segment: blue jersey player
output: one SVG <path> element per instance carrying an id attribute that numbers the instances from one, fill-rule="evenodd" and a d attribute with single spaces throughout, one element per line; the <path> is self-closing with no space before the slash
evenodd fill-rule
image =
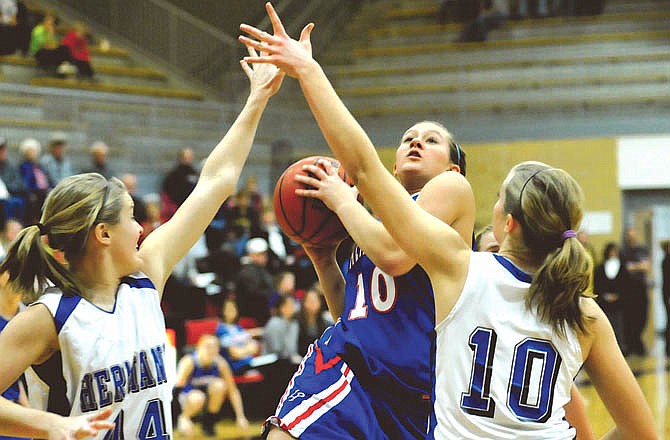
<path id="1" fill-rule="evenodd" d="M 431 438 L 435 424 L 431 420 L 435 351 L 435 304 L 432 289 L 425 272 L 395 244 L 386 230 L 358 204 L 350 190 L 336 176 L 329 164 L 323 164 L 324 170 L 310 165 L 305 168 L 313 177 L 297 179 L 316 189 L 299 191 L 299 195 L 321 198 L 334 212 L 342 212 L 339 208 L 346 207 L 346 215 L 338 215 L 359 247 L 355 248 L 347 269 L 346 293 L 343 299 L 342 278 L 336 266 L 332 249 L 307 249 L 323 285 L 330 310 L 339 320 L 310 349 L 280 402 L 276 413 L 265 425 L 281 427 L 269 432 L 268 438 L 286 438 L 287 434 L 302 438 Z M 412 127 L 404 134 L 396 154 L 394 173 L 421 208 L 453 228 L 466 246 L 470 247 L 474 217 L 474 201 L 467 181 L 457 171 L 465 172 L 464 155 L 443 126 L 433 122 L 422 122 Z M 271 4 L 266 4 L 274 31 L 274 36 L 244 24 L 241 29 L 262 41 L 241 37 L 241 41 L 251 47 L 262 47 L 268 50 L 269 56 L 248 58 L 248 62 L 272 63 L 299 80 L 304 89 L 312 79 L 307 70 L 321 79 L 323 73 L 311 57 L 310 34 L 311 24 L 304 29 L 298 42 L 289 38 Z M 343 137 L 365 138 L 365 133 L 341 104 L 331 85 L 324 79 L 317 101 L 310 92 L 305 95 L 324 133 L 330 135 L 331 128 Z M 340 131 L 322 118 L 318 110 L 324 100 L 341 108 L 346 115 L 339 122 Z"/>

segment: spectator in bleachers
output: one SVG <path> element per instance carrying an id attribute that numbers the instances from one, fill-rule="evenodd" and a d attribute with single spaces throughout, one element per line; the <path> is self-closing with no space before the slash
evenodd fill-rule
<path id="1" fill-rule="evenodd" d="M 234 374 L 240 374 L 250 368 L 253 358 L 260 353 L 260 345 L 254 338 L 254 334 L 258 335 L 261 332 L 252 332 L 241 327 L 238 323 L 239 316 L 237 304 L 233 298 L 228 298 L 224 300 L 222 308 L 222 320 L 217 326 L 215 334 L 219 341 L 220 351 L 223 357 L 229 362 Z"/>
<path id="2" fill-rule="evenodd" d="M 268 246 L 266 241 L 261 238 L 252 238 L 246 244 L 246 256 L 240 269 L 235 281 L 235 290 L 241 316 L 253 317 L 259 325 L 263 326 L 267 321 L 270 315 L 269 311 L 268 302 L 271 296 L 274 286 L 273 278 L 267 269 L 268 257 Z"/>
<path id="3" fill-rule="evenodd" d="M 72 56 L 70 50 L 67 46 L 60 44 L 56 35 L 55 24 L 55 16 L 48 14 L 43 17 L 42 22 L 33 28 L 31 33 L 30 52 L 36 59 L 38 66 L 50 72 L 54 72 L 60 75 L 73 75 L 77 73 L 76 67 L 72 62 Z"/>
<path id="4" fill-rule="evenodd" d="M 202 432 L 209 437 L 215 434 L 214 425 L 219 412 L 226 399 L 230 400 L 238 426 L 246 429 L 249 424 L 244 412 L 242 397 L 234 380 L 230 366 L 219 354 L 219 345 L 216 337 L 212 335 L 203 335 L 198 342 L 195 352 L 185 355 L 179 362 L 177 372 L 176 388 L 181 388 L 179 395 L 181 410 L 177 424 L 178 430 L 182 435 L 189 436 L 194 434 L 192 418 L 202 412 Z"/>
<path id="5" fill-rule="evenodd" d="M 199 174 L 193 164 L 194 158 L 194 153 L 192 149 L 188 148 L 184 148 L 179 151 L 177 159 L 177 164 L 169 171 L 164 180 L 162 186 L 162 191 L 169 204 L 164 204 L 163 208 L 164 212 L 163 216 L 165 220 L 169 219 L 177 208 L 181 205 L 194 188 L 198 178 Z M 170 203 L 172 208 L 168 209 Z"/>
<path id="6" fill-rule="evenodd" d="M 99 140 L 93 143 L 90 148 L 89 151 L 91 159 L 91 166 L 81 171 L 83 173 L 96 173 L 100 174 L 107 179 L 109 179 L 116 176 L 115 172 L 108 166 L 109 146 L 104 142 Z"/>
<path id="7" fill-rule="evenodd" d="M 48 152 L 41 157 L 39 162 L 41 167 L 47 175 L 52 186 L 54 186 L 64 178 L 74 174 L 72 170 L 69 158 L 64 154 L 67 147 L 68 139 L 66 134 L 62 132 L 53 132 L 49 138 Z"/>
<path id="8" fill-rule="evenodd" d="M 249 202 L 248 204 L 255 212 L 260 213 L 262 212 L 264 204 L 264 197 L 261 193 L 258 187 L 258 182 L 256 177 L 252 175 L 247 178 L 240 192 L 244 193 L 247 195 Z"/>
<path id="9" fill-rule="evenodd" d="M 301 356 L 305 355 L 310 344 L 322 334 L 329 324 L 324 318 L 323 309 L 322 295 L 318 288 L 318 284 L 311 287 L 305 292 L 301 301 L 300 311 L 298 317 L 299 328 L 298 343 L 298 352 Z"/>
<path id="10" fill-rule="evenodd" d="M 76 67 L 80 78 L 87 79 L 93 79 L 94 71 L 91 65 L 91 59 L 88 46 L 88 30 L 86 26 L 83 22 L 78 21 L 73 24 L 72 29 L 68 31 L 62 41 L 62 44 L 66 46 L 70 49 L 71 57 L 71 61 Z"/>
<path id="11" fill-rule="evenodd" d="M 25 221 L 29 224 L 37 222 L 41 214 L 41 209 L 47 194 L 51 187 L 48 176 L 40 166 L 38 161 L 41 150 L 41 144 L 36 139 L 30 138 L 26 138 L 21 143 L 19 147 L 23 160 L 19 167 L 20 174 L 27 188 Z"/>
<path id="12" fill-rule="evenodd" d="M 233 245 L 238 256 L 243 256 L 246 243 L 253 231 L 260 228 L 260 213 L 257 209 L 251 198 L 252 194 L 242 190 L 228 200 L 224 205 L 222 210 L 225 223 L 225 228 L 224 233 L 227 240 Z"/>
<path id="13" fill-rule="evenodd" d="M 450 22 L 463 23 L 469 22 L 475 19 L 479 12 L 480 4 L 480 0 L 442 0 L 439 7 L 437 19 L 439 24 L 444 25 Z"/>
<path id="14" fill-rule="evenodd" d="M 16 17 L 16 31 L 17 45 L 16 49 L 24 56 L 29 56 L 29 51 L 31 35 L 31 25 L 29 21 L 27 8 L 23 0 L 18 0 L 17 5 L 18 11 Z"/>
<path id="15" fill-rule="evenodd" d="M 8 148 L 7 142 L 4 138 L 0 138 L 0 178 L 9 192 L 9 197 L 3 200 L 4 204 L 4 211 L 7 217 L 13 217 L 21 220 L 25 220 L 25 205 L 27 193 L 27 187 L 22 179 L 18 169 L 9 159 Z"/>
<path id="16" fill-rule="evenodd" d="M 16 0 L 0 0 L 0 55 L 12 55 L 16 50 L 18 45 L 17 36 L 17 20 L 18 6 Z"/>
<path id="17" fill-rule="evenodd" d="M 488 40 L 488 33 L 492 30 L 500 27 L 509 17 L 509 7 L 506 0 L 484 0 L 479 3 L 479 9 L 475 19 L 465 24 L 458 40 L 460 42 L 482 42 Z"/>
<path id="18" fill-rule="evenodd" d="M 596 300 L 605 313 L 613 328 L 616 338 L 620 345 L 624 345 L 624 327 L 625 329 L 623 302 L 623 294 L 625 290 L 626 282 L 626 272 L 619 257 L 619 249 L 616 243 L 610 242 L 604 248 L 602 263 L 596 266 L 594 270 L 593 291 L 598 295 Z M 624 346 L 621 351 L 627 351 Z"/>
<path id="19" fill-rule="evenodd" d="M 648 293 L 647 278 L 651 268 L 648 249 L 640 243 L 637 232 L 634 228 L 630 227 L 625 230 L 624 237 L 624 244 L 620 252 L 621 264 L 626 272 L 627 287 L 624 293 L 624 306 L 625 334 L 627 354 L 646 355 L 646 350 L 642 340 L 642 334 L 647 323 L 648 315 Z"/>
<path id="20" fill-rule="evenodd" d="M 10 246 L 14 241 L 21 230 L 22 230 L 24 226 L 18 219 L 10 218 L 5 221 L 3 229 L 0 232 L 0 260 L 4 259 L 5 256 Z"/>
<path id="21" fill-rule="evenodd" d="M 141 223 L 143 230 L 140 242 L 144 240 L 148 235 L 162 224 L 161 205 L 161 201 L 159 195 L 153 194 L 144 198 L 143 203 L 145 207 L 146 213 L 145 221 Z"/>
<path id="22" fill-rule="evenodd" d="M 292 272 L 285 271 L 280 273 L 276 277 L 275 287 L 268 301 L 268 306 L 270 310 L 270 314 L 273 316 L 277 316 L 279 302 L 280 298 L 287 295 L 293 296 L 300 301 L 300 297 L 296 297 L 295 276 Z M 300 292 L 301 296 L 305 292 Z"/>
<path id="23" fill-rule="evenodd" d="M 299 325 L 295 314 L 296 304 L 295 298 L 291 295 L 282 295 L 279 299 L 277 307 L 278 313 L 269 319 L 264 328 L 264 333 L 263 354 L 276 354 L 279 359 L 287 360 L 291 363 L 298 364 L 302 358 L 298 351 L 298 345 Z"/>
<path id="24" fill-rule="evenodd" d="M 138 223 L 143 224 L 147 221 L 147 209 L 144 202 L 142 198 L 138 197 L 136 193 L 137 185 L 137 176 L 131 173 L 127 173 L 122 175 L 120 180 L 124 183 L 128 192 L 132 199 L 134 204 L 134 215 L 135 219 Z"/>
<path id="25" fill-rule="evenodd" d="M 293 250 L 291 244 L 291 240 L 281 229 L 277 223 L 274 210 L 270 207 L 264 209 L 261 215 L 259 224 L 254 228 L 252 228 L 250 238 L 259 237 L 264 239 L 268 242 L 269 250 L 269 257 L 268 270 L 272 273 L 277 273 L 285 268 L 287 259 L 289 252 Z"/>

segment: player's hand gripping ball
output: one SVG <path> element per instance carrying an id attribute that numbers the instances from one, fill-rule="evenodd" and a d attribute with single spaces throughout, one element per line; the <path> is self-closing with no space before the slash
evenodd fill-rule
<path id="1" fill-rule="evenodd" d="M 276 185 L 274 193 L 274 209 L 278 224 L 289 237 L 298 243 L 312 247 L 327 247 L 335 245 L 348 236 L 348 234 L 336 214 L 331 211 L 321 200 L 296 195 L 294 190 L 309 187 L 295 180 L 296 174 L 309 175 L 302 169 L 303 165 L 318 165 L 318 161 L 329 161 L 333 167 L 338 168 L 338 174 L 343 181 L 353 187 L 353 184 L 337 160 L 329 157 L 313 156 L 299 160 L 288 167 L 281 176 Z"/>

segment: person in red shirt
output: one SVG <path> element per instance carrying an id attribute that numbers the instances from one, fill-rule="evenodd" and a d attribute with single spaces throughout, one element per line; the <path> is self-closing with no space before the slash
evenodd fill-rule
<path id="1" fill-rule="evenodd" d="M 85 24 L 81 22 L 75 22 L 71 30 L 69 30 L 63 39 L 61 43 L 69 48 L 72 56 L 71 62 L 77 67 L 79 76 L 82 78 L 90 79 L 94 76 L 94 71 L 91 65 L 91 60 L 89 51 L 87 38 L 88 30 Z"/>

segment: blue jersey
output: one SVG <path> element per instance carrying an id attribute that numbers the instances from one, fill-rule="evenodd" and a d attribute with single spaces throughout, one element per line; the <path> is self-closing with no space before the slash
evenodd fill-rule
<path id="1" fill-rule="evenodd" d="M 17 402 L 19 398 L 19 382 L 18 380 L 14 383 L 1 394 L 5 399 L 12 401 Z M 0 316 L 0 332 L 4 330 L 9 321 L 4 318 L 5 317 Z"/>
<path id="2" fill-rule="evenodd" d="M 391 417 L 385 422 L 390 426 L 401 427 L 399 432 L 392 427 L 388 433 L 391 438 L 406 438 L 411 435 L 418 439 L 419 428 L 430 438 L 435 425 L 432 406 L 435 371 L 435 311 L 433 290 L 428 275 L 417 265 L 405 275 L 393 277 L 382 271 L 356 246 L 345 270 L 346 283 L 344 312 L 331 331 L 324 335 L 321 342 L 340 355 L 352 369 L 361 384 L 382 407 L 378 417 L 382 425 L 387 417 Z M 403 415 L 395 416 L 393 412 L 402 412 L 411 406 L 415 409 L 412 422 L 402 421 Z M 426 417 L 418 416 L 422 411 Z"/>
<path id="3" fill-rule="evenodd" d="M 194 367 L 188 382 L 184 389 L 184 393 L 194 389 L 206 390 L 208 385 L 215 379 L 220 378 L 219 370 L 217 362 L 213 362 L 208 366 L 203 366 L 198 358 L 197 353 L 192 353 L 193 363 Z"/>

